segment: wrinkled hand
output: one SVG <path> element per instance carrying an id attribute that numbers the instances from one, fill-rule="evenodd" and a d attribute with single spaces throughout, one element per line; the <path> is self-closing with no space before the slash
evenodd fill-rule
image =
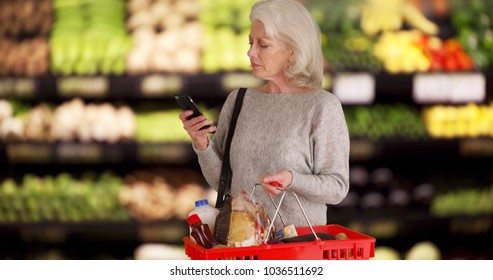
<path id="1" fill-rule="evenodd" d="M 187 132 L 191 138 L 194 145 L 198 150 L 202 150 L 206 149 L 208 145 L 208 141 L 207 134 L 215 131 L 217 126 L 212 126 L 212 121 L 207 119 L 204 115 L 199 116 L 195 118 L 188 120 L 187 118 L 193 114 L 193 110 L 187 110 L 180 113 L 179 117 L 183 124 L 183 127 Z M 207 125 L 211 125 L 209 128 L 200 130 L 199 129 Z"/>
<path id="2" fill-rule="evenodd" d="M 292 182 L 293 176 L 291 172 L 286 170 L 285 170 L 278 173 L 270 175 L 267 175 L 261 178 L 260 181 L 262 187 L 264 191 L 265 192 L 270 195 L 277 195 L 282 191 L 278 189 L 277 190 L 276 186 L 278 187 L 285 188 L 290 186 Z"/>

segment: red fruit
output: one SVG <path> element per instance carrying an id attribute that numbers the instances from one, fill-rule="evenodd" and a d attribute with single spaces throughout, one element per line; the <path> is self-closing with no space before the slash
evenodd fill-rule
<path id="1" fill-rule="evenodd" d="M 448 72 L 455 71 L 459 70 L 459 66 L 457 61 L 453 56 L 449 56 L 445 58 L 443 64 L 443 70 Z"/>
<path id="2" fill-rule="evenodd" d="M 463 51 L 461 46 L 459 42 L 455 39 L 447 39 L 444 44 L 444 48 L 446 51 L 447 52 L 461 52 Z"/>
<path id="3" fill-rule="evenodd" d="M 430 65 L 429 71 L 433 72 L 437 71 L 441 71 L 442 69 L 442 64 L 441 60 L 434 59 L 430 59 L 431 64 Z"/>
<path id="4" fill-rule="evenodd" d="M 459 68 L 459 70 L 472 70 L 474 66 L 474 62 L 473 61 L 467 54 L 463 52 L 460 52 L 456 54 L 457 63 Z"/>

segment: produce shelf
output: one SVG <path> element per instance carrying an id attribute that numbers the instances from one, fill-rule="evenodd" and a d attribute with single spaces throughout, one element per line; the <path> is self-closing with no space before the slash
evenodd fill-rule
<path id="1" fill-rule="evenodd" d="M 382 159 L 412 161 L 420 160 L 433 161 L 447 161 L 452 159 L 489 160 L 493 157 L 493 139 L 489 138 L 465 138 L 463 139 L 423 139 L 417 140 L 395 139 L 386 139 L 373 141 L 368 139 L 351 139 L 350 160 L 353 162 L 361 162 Z"/>
<path id="2" fill-rule="evenodd" d="M 0 259 L 48 259 L 53 258 L 74 259 L 106 259 L 110 258 L 121 259 L 132 258 L 135 249 L 144 242 L 182 245 L 182 239 L 188 232 L 188 227 L 184 221 L 175 220 L 167 222 L 148 224 L 141 224 L 133 222 L 116 222 L 52 223 L 26 224 L 22 223 L 8 224 L 0 224 L 0 255 Z M 404 252 L 417 242 L 421 240 L 425 241 L 429 240 L 443 248 L 444 259 L 460 258 L 469 259 L 492 259 L 492 247 L 489 241 L 492 231 L 490 226 L 489 232 L 484 230 L 475 232 L 471 230 L 471 225 L 476 225 L 478 221 L 491 220 L 492 216 L 473 217 L 463 216 L 440 218 L 432 218 L 420 211 L 368 211 L 356 213 L 344 210 L 329 218 L 329 222 L 338 222 L 342 225 L 366 234 L 376 234 L 377 241 L 376 246 L 391 246 L 397 248 Z M 455 233 L 449 230 L 455 228 Z M 462 233 L 456 229 L 463 229 Z M 397 222 L 397 226 L 391 225 Z"/>
<path id="3" fill-rule="evenodd" d="M 56 143 L 24 142 L 20 141 L 12 142 L 0 142 L 0 158 L 3 164 L 19 165 L 24 164 L 46 164 L 50 163 L 69 164 L 117 164 L 129 163 L 156 164 L 188 164 L 196 161 L 196 156 L 190 143 L 181 142 L 161 143 L 120 142 L 114 143 L 80 143 L 76 142 Z M 489 160 L 493 157 L 493 138 L 465 138 L 463 139 L 421 139 L 417 140 L 399 139 L 383 139 L 379 140 L 359 139 L 351 139 L 350 161 L 355 162 L 362 162 L 374 160 L 405 160 L 414 161 L 424 159 L 428 161 L 444 161 L 456 159 L 476 161 Z"/>
<path id="4" fill-rule="evenodd" d="M 31 78 L 15 77 L 0 77 L 0 98 L 16 98 L 38 100 L 62 100 L 75 97 L 79 97 L 90 100 L 108 99 L 113 100 L 117 99 L 169 100 L 173 94 L 179 93 L 190 94 L 197 98 L 204 100 L 210 99 L 225 98 L 230 91 L 239 87 L 256 87 L 262 82 L 251 76 L 250 72 L 220 72 L 212 74 L 199 73 L 194 75 L 170 74 L 126 75 L 117 76 L 113 75 L 105 76 L 59 76 L 47 75 Z M 413 98 L 414 77 L 419 74 L 391 74 L 383 72 L 376 74 L 371 74 L 375 82 L 375 102 L 387 103 L 392 102 L 401 102 L 409 104 L 417 103 Z M 446 77 L 450 75 L 465 74 L 480 74 L 484 76 L 486 81 L 486 100 L 491 100 L 493 96 L 493 71 L 486 72 L 461 72 L 439 73 L 423 73 L 424 75 L 441 74 Z M 340 73 L 326 73 L 326 79 L 330 81 Z M 332 83 L 328 82 L 324 87 L 332 91 Z M 448 100 L 440 100 L 434 103 L 448 103 Z"/>
<path id="5" fill-rule="evenodd" d="M 191 144 L 178 142 L 168 143 L 148 143 L 128 142 L 106 143 L 80 143 L 76 142 L 52 143 L 28 142 L 17 141 L 15 142 L 0 142 L 0 158 L 4 164 L 49 164 L 53 163 L 68 164 L 124 164 L 128 163 L 157 164 L 186 164 L 196 160 L 196 156 L 192 149 Z"/>
<path id="6" fill-rule="evenodd" d="M 463 215 L 441 216 L 431 215 L 428 210 L 423 209 L 405 208 L 392 208 L 370 209 L 360 210 L 343 208 L 335 209 L 333 208 L 328 210 L 328 218 L 329 223 L 337 223 L 375 237 L 378 239 L 389 239 L 405 237 L 420 237 L 461 236 L 490 236 L 493 232 L 493 215 L 486 214 L 478 215 Z"/>
<path id="7" fill-rule="evenodd" d="M 168 221 L 148 223 L 140 223 L 132 221 L 105 221 L 83 222 L 50 222 L 28 223 L 0 223 L 0 236 L 7 237 L 2 239 L 8 242 L 8 240 L 18 240 L 27 243 L 43 243 L 54 244 L 68 242 L 90 242 L 94 241 L 103 242 L 160 242 L 180 244 L 183 237 L 188 234 L 188 226 L 184 220 L 173 219 Z"/>
<path id="8" fill-rule="evenodd" d="M 74 260 L 114 259 L 121 260 L 134 258 L 135 251 L 142 243 L 164 243 L 178 246 L 182 245 L 182 239 L 188 232 L 188 226 L 185 221 L 172 220 L 165 222 L 146 224 L 142 224 L 134 222 L 118 222 L 106 221 L 75 223 L 52 222 L 48 223 L 30 224 L 24 223 L 0 224 L 0 237 L 4 240 L 0 242 L 0 260 L 5 259 L 63 259 Z"/>
<path id="9" fill-rule="evenodd" d="M 362 233 L 374 236 L 379 240 L 410 237 L 421 238 L 425 237 L 432 238 L 443 236 L 490 236 L 493 232 L 492 215 L 462 215 L 438 217 L 430 215 L 427 211 L 416 209 L 373 209 L 362 211 L 356 211 L 349 209 L 328 210 L 328 223 L 336 223 Z M 4 241 L 17 240 L 27 243 L 41 243 L 54 244 L 66 242 L 90 242 L 94 241 L 103 242 L 160 242 L 181 244 L 184 236 L 188 235 L 188 226 L 184 220 L 173 219 L 168 221 L 148 223 L 148 224 L 131 221 L 123 221 L 119 222 L 109 221 L 79 222 L 50 222 L 28 223 L 0 223 L 0 235 Z M 1 241 L 0 245 L 6 242 Z"/>
<path id="10" fill-rule="evenodd" d="M 56 76 L 48 75 L 30 78 L 16 77 L 0 77 L 0 98 L 15 98 L 41 100 L 61 100 L 75 97 L 79 97 L 90 100 L 107 99 L 170 99 L 174 94 L 181 93 L 190 94 L 202 98 L 224 98 L 233 89 L 241 86 L 254 87 L 259 85 L 260 81 L 252 77 L 250 73 L 242 72 L 234 72 L 232 73 L 200 74 L 193 75 L 169 74 L 125 75 L 117 76 L 113 75 L 105 76 L 100 75 L 92 76 Z"/>

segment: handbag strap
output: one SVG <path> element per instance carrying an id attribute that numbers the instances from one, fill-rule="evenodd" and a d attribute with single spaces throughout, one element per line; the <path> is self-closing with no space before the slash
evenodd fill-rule
<path id="1" fill-rule="evenodd" d="M 227 196 L 230 192 L 231 185 L 232 173 L 230 165 L 230 151 L 231 143 L 235 130 L 238 117 L 241 110 L 242 105 L 245 93 L 246 93 L 246 88 L 240 88 L 237 95 L 233 112 L 231 119 L 227 137 L 223 159 L 221 172 L 218 189 L 218 193 L 215 207 L 220 208 L 222 207 Z"/>

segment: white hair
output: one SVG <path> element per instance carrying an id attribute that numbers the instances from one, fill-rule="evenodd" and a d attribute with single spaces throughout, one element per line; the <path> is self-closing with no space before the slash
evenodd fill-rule
<path id="1" fill-rule="evenodd" d="M 263 23 L 267 36 L 271 39 L 279 40 L 287 44 L 289 48 L 293 50 L 296 59 L 294 63 L 285 69 L 285 75 L 291 80 L 293 85 L 307 87 L 321 87 L 324 68 L 323 57 L 321 46 L 320 29 L 305 6 L 296 0 L 262 0 L 253 5 L 250 15 L 250 20 L 252 24 L 256 19 Z"/>

